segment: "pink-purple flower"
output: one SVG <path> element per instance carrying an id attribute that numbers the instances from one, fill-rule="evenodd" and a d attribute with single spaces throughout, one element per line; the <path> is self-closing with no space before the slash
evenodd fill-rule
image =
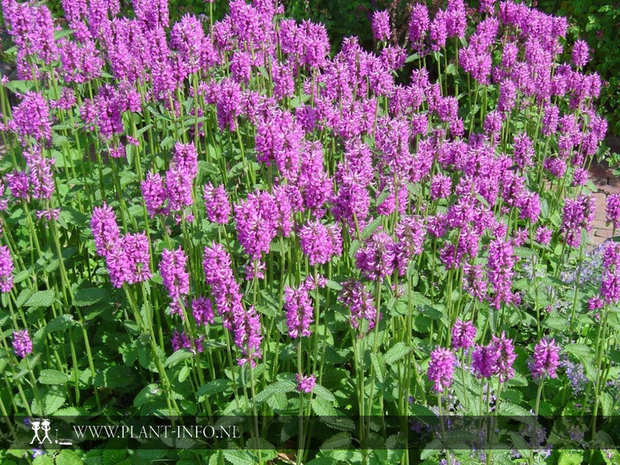
<path id="1" fill-rule="evenodd" d="M 316 383 L 316 377 L 313 375 L 308 375 L 308 376 L 301 374 L 296 374 L 297 390 L 304 393 L 311 393 Z"/>
<path id="2" fill-rule="evenodd" d="M 21 358 L 25 358 L 28 354 L 32 353 L 32 342 L 30 338 L 28 330 L 19 330 L 13 332 L 13 338 L 12 345 L 16 355 Z"/>
<path id="3" fill-rule="evenodd" d="M 8 246 L 0 246 L 0 292 L 5 293 L 10 292 L 13 287 L 13 263 L 10 252 Z"/>
<path id="4" fill-rule="evenodd" d="M 559 364 L 560 347 L 556 343 L 554 339 L 547 338 L 543 338 L 535 345 L 533 358 L 530 364 L 530 370 L 534 379 L 542 378 L 547 376 L 551 378 L 556 378 L 556 370 Z"/>
<path id="5" fill-rule="evenodd" d="M 431 353 L 431 358 L 427 373 L 428 378 L 433 384 L 433 388 L 436 392 L 441 393 L 445 390 L 450 387 L 453 381 L 454 369 L 456 361 L 456 357 L 452 351 L 438 346 Z"/>
<path id="6" fill-rule="evenodd" d="M 476 333 L 476 329 L 471 321 L 462 321 L 459 319 L 457 319 L 452 329 L 452 346 L 455 350 L 461 348 L 466 349 L 472 346 L 473 344 Z"/>

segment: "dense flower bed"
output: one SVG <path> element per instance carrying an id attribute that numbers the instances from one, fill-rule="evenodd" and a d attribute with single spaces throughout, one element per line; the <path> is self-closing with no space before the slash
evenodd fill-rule
<path id="1" fill-rule="evenodd" d="M 620 245 L 612 240 L 588 255 L 585 247 L 596 209 L 586 172 L 608 127 L 593 105 L 601 89 L 600 76 L 581 72 L 591 53 L 586 42 L 565 43 L 567 21 L 510 1 L 481 1 L 477 10 L 455 0 L 434 10 L 417 3 L 410 12 L 408 49 L 388 44 L 391 26 L 387 12 L 375 12 L 372 23 L 378 51 L 363 50 L 353 36 L 333 55 L 323 25 L 282 18 L 282 8 L 268 0 L 231 0 L 229 14 L 220 21 L 189 16 L 169 25 L 167 1 L 134 1 L 134 18 L 120 17 L 116 0 L 63 0 L 67 30 L 59 30 L 45 5 L 1 1 L 20 79 L 0 85 L 4 155 L 0 163 L 0 270 L 3 384 L 0 401 L 2 414 L 35 417 L 107 415 L 255 415 L 246 450 L 161 450 L 181 463 L 267 463 L 382 463 L 559 462 L 614 463 L 613 439 L 598 420 L 617 414 Z M 105 445 L 92 451 L 34 451 L 39 463 L 63 460 L 106 461 Z M 257 416 L 299 416 L 274 445 Z M 467 439 L 449 426 L 451 416 L 481 419 L 488 427 L 473 429 Z M 543 428 L 534 415 L 579 419 L 579 429 Z M 423 445 L 404 452 L 403 447 L 421 431 L 407 422 L 415 418 L 427 421 Z M 119 451 L 114 460 L 151 461 L 153 456 L 139 448 Z M 611 196 L 606 208 L 614 227 L 620 223 L 620 197 Z M 353 428 L 334 427 L 328 417 L 359 417 Z M 508 416 L 516 419 L 501 429 L 488 421 Z M 386 423 L 404 418 L 396 433 L 388 435 Z M 24 458 L 32 452 L 15 449 L 1 454 Z M 558 61 L 566 48 L 572 50 L 570 64 Z M 319 428 L 310 415 L 326 421 Z"/>

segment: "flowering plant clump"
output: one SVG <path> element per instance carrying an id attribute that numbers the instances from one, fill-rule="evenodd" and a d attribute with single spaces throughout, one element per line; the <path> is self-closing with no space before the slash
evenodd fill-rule
<path id="1" fill-rule="evenodd" d="M 275 0 L 232 0 L 224 18 L 186 16 L 171 24 L 166 0 L 133 2 L 133 11 L 122 17 L 119 0 L 63 0 L 64 18 L 53 18 L 45 4 L 2 0 L 3 17 L 14 47 L 6 52 L 15 59 L 17 79 L 3 78 L 0 87 L 0 131 L 4 152 L 0 161 L 0 288 L 4 378 L 0 399 L 1 414 L 33 417 L 123 415 L 150 417 L 252 418 L 247 429 L 226 446 L 177 448 L 161 442 L 157 459 L 193 463 L 504 463 L 573 463 L 576 452 L 588 464 L 620 459 L 612 449 L 603 419 L 617 413 L 620 246 L 611 239 L 595 272 L 586 246 L 597 206 L 586 173 L 608 128 L 595 107 L 602 79 L 583 70 L 591 50 L 584 41 L 567 41 L 567 20 L 509 0 L 468 5 L 462 0 L 414 4 L 407 15 L 407 44 L 394 43 L 389 13 L 378 11 L 371 16 L 376 50 L 366 50 L 351 36 L 333 51 L 323 25 L 284 17 L 282 7 Z M 99 448 L 58 451 L 58 460 L 108 463 L 110 447 L 117 462 L 156 460 L 136 442 L 117 447 L 103 440 Z M 605 212 L 615 229 L 620 220 L 619 199 L 611 196 Z M 472 430 L 454 424 L 452 416 L 478 419 Z M 561 428 L 566 417 L 579 421 L 580 435 Z M 536 414 L 551 417 L 553 433 L 539 424 Z M 288 415 L 296 418 L 278 429 L 270 422 Z M 12 450 L 11 457 L 30 461 L 30 452 Z M 465 432 L 476 442 L 469 451 L 462 448 Z"/>

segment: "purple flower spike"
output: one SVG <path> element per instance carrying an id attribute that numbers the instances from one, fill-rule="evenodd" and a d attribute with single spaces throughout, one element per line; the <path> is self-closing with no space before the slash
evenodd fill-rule
<path id="1" fill-rule="evenodd" d="M 472 346 L 475 337 L 476 331 L 475 327 L 471 321 L 465 322 L 457 319 L 452 329 L 452 346 L 455 350 L 461 348 L 466 349 Z"/>
<path id="2" fill-rule="evenodd" d="M 300 337 L 309 337 L 312 333 L 310 326 L 314 320 L 312 303 L 308 293 L 308 288 L 303 284 L 300 288 L 294 289 L 287 286 L 284 292 L 284 308 L 286 312 L 287 325 L 289 330 L 289 336 L 294 339 Z"/>
<path id="3" fill-rule="evenodd" d="M 0 246 L 0 291 L 3 293 L 9 292 L 13 287 L 13 263 L 8 246 Z"/>
<path id="4" fill-rule="evenodd" d="M 32 353 L 32 342 L 29 335 L 28 330 L 22 330 L 18 331 L 13 331 L 13 341 L 12 345 L 15 352 L 18 357 L 23 358 L 28 354 Z"/>
<path id="5" fill-rule="evenodd" d="M 436 392 L 440 393 L 451 386 L 453 380 L 454 368 L 456 361 L 455 355 L 451 350 L 437 346 L 432 352 L 427 374 L 429 380 L 433 382 L 433 388 Z"/>
<path id="6" fill-rule="evenodd" d="M 195 321 L 197 325 L 201 325 L 214 324 L 214 313 L 212 305 L 211 300 L 205 297 L 198 297 L 192 301 L 192 311 Z"/>
<path id="7" fill-rule="evenodd" d="M 171 299 L 175 301 L 180 297 L 189 293 L 189 275 L 186 271 L 186 265 L 187 257 L 181 247 L 175 250 L 164 249 L 162 252 L 162 259 L 160 263 L 159 268 L 162 278 L 163 284 L 166 288 Z"/>
<path id="8" fill-rule="evenodd" d="M 302 251 L 308 256 L 310 265 L 323 264 L 327 263 L 333 256 L 338 256 L 342 254 L 342 241 L 340 229 L 339 225 L 325 225 L 317 220 L 308 223 L 299 231 L 300 244 Z"/>
<path id="9" fill-rule="evenodd" d="M 583 67 L 588 63 L 589 59 L 589 49 L 588 45 L 585 41 L 581 40 L 577 40 L 574 45 L 571 56 L 571 60 L 574 65 L 578 67 Z"/>
<path id="10" fill-rule="evenodd" d="M 556 370 L 559 364 L 559 360 L 560 348 L 553 339 L 541 339 L 534 349 L 533 359 L 530 364 L 530 370 L 534 379 L 538 379 L 547 376 L 554 378 L 556 377 Z"/>
<path id="11" fill-rule="evenodd" d="M 620 193 L 616 194 L 611 194 L 607 196 L 606 211 L 607 221 L 611 223 L 615 229 L 620 229 Z"/>
<path id="12" fill-rule="evenodd" d="M 114 247 L 120 236 L 120 232 L 116 220 L 116 216 L 112 208 L 108 206 L 104 203 L 101 207 L 95 207 L 92 213 L 90 226 L 95 242 L 97 253 L 101 256 L 105 257 L 108 253 Z"/>
<path id="13" fill-rule="evenodd" d="M 483 377 L 488 378 L 495 374 L 496 367 L 499 356 L 497 349 L 491 345 L 485 346 L 477 345 L 472 356 L 472 367 L 478 379 Z"/>
<path id="14" fill-rule="evenodd" d="M 219 185 L 216 189 L 210 182 L 204 188 L 204 201 L 208 219 L 212 222 L 220 224 L 227 224 L 231 212 L 230 203 L 225 189 L 223 185 Z"/>
<path id="15" fill-rule="evenodd" d="M 311 393 L 315 385 L 316 381 L 316 377 L 313 375 L 306 376 L 304 375 L 296 374 L 297 388 L 298 392 Z"/>
<path id="16" fill-rule="evenodd" d="M 378 41 L 388 41 L 391 35 L 390 19 L 388 11 L 377 11 L 373 13 L 372 22 L 372 29 L 374 38 Z"/>
<path id="17" fill-rule="evenodd" d="M 512 366 L 516 358 L 512 339 L 507 339 L 503 331 L 499 338 L 495 336 L 492 337 L 492 346 L 498 351 L 498 357 L 495 371 L 498 376 L 501 383 L 505 382 L 514 376 L 514 371 Z"/>

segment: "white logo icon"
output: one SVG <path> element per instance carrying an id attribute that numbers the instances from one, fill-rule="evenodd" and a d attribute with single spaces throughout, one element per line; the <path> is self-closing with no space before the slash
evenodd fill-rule
<path id="1" fill-rule="evenodd" d="M 34 437 L 30 443 L 31 445 L 37 440 L 39 446 L 43 444 L 48 441 L 51 445 L 52 441 L 49 436 L 50 426 L 50 421 L 46 419 L 41 420 L 43 421 L 34 420 L 30 423 L 34 433 Z M 42 437 L 38 436 L 42 433 Z"/>

